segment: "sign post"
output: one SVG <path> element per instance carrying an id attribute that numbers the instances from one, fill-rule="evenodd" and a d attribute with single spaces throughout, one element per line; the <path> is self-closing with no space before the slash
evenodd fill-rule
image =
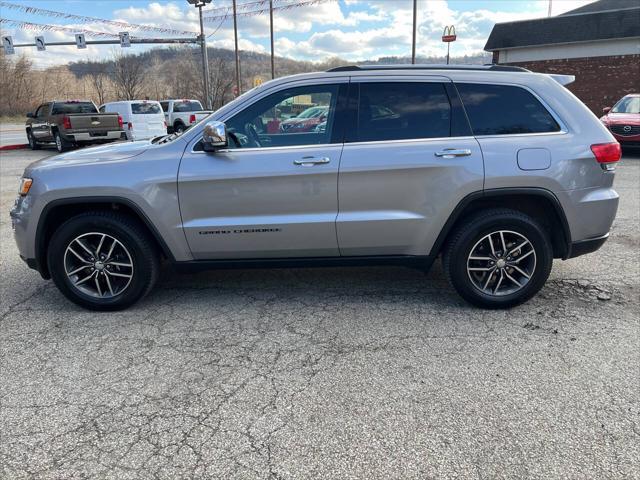
<path id="1" fill-rule="evenodd" d="M 450 52 L 450 43 L 456 41 L 457 35 L 456 36 L 455 26 L 451 25 L 449 26 L 445 26 L 442 37 L 442 42 L 447 43 L 447 49 L 446 64 L 449 65 L 450 56 L 449 52 Z"/>
<path id="2" fill-rule="evenodd" d="M 120 40 L 120 44 L 122 48 L 130 47 L 131 45 L 130 37 L 128 32 L 120 32 L 119 35 Z"/>

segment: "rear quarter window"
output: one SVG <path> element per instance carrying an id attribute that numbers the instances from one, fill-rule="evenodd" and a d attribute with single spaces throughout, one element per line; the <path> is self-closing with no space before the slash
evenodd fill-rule
<path id="1" fill-rule="evenodd" d="M 560 126 L 540 101 L 526 89 L 517 86 L 457 83 L 457 87 L 474 135 L 497 135 L 531 133 L 545 133 L 556 132 L 560 130 Z"/>

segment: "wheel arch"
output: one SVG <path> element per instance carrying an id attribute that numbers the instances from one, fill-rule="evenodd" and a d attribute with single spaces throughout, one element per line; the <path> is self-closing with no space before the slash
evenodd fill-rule
<path id="1" fill-rule="evenodd" d="M 463 198 L 458 204 L 449 217 L 437 238 L 431 250 L 430 255 L 435 257 L 441 252 L 447 241 L 458 225 L 471 215 L 483 209 L 503 207 L 522 212 L 539 221 L 549 234 L 552 243 L 554 258 L 569 258 L 571 250 L 571 237 L 569 225 L 564 211 L 560 202 L 553 192 L 543 188 L 531 187 L 523 187 L 521 188 L 503 188 L 491 189 L 472 193 Z"/>
<path id="2" fill-rule="evenodd" d="M 49 241 L 56 230 L 67 220 L 79 214 L 90 211 L 106 210 L 119 211 L 132 217 L 141 223 L 164 256 L 168 259 L 175 260 L 172 253 L 156 228 L 144 212 L 135 202 L 123 197 L 81 197 L 55 200 L 47 204 L 43 209 L 40 215 L 36 229 L 35 240 L 35 266 L 42 276 L 46 279 L 50 278 L 46 260 Z"/>

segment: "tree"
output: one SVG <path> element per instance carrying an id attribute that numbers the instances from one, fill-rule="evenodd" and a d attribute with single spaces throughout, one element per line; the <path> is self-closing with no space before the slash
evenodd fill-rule
<path id="1" fill-rule="evenodd" d="M 140 97 L 142 90 L 145 74 L 145 67 L 142 59 L 136 56 L 127 56 L 120 53 L 115 53 L 113 61 L 114 65 L 113 80 L 118 98 L 126 100 L 134 100 Z"/>
<path id="2" fill-rule="evenodd" d="M 107 67 L 108 64 L 103 62 L 90 62 L 87 66 L 89 81 L 94 90 L 98 100 L 98 105 L 105 103 L 108 82 Z"/>

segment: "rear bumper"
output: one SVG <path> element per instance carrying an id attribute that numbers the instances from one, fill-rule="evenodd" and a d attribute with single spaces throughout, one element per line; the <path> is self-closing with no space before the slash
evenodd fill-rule
<path id="1" fill-rule="evenodd" d="M 92 135 L 88 132 L 78 133 L 72 133 L 66 134 L 67 139 L 73 142 L 83 142 L 88 143 L 106 141 L 110 141 L 122 139 L 126 139 L 126 132 L 120 130 L 116 131 L 110 131 L 106 132 L 106 135 Z"/>
<path id="2" fill-rule="evenodd" d="M 583 240 L 571 243 L 570 246 L 567 258 L 573 258 L 594 252 L 600 248 L 606 241 L 609 237 L 609 233 L 602 236 Z"/>

